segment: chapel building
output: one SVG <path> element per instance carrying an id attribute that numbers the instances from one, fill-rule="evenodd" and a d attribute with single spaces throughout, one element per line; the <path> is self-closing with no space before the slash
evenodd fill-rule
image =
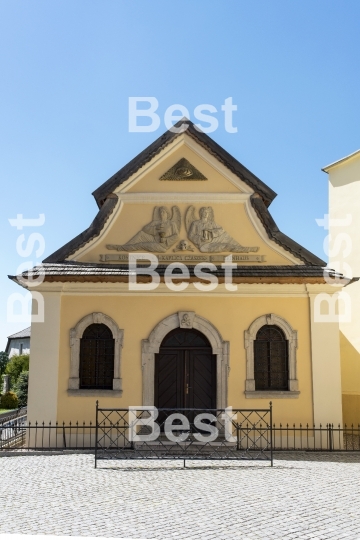
<path id="1" fill-rule="evenodd" d="M 352 282 L 326 268 L 326 263 L 280 231 L 268 211 L 276 193 L 187 119 L 176 124 L 188 128 L 181 133 L 168 131 L 93 192 L 99 211 L 90 227 L 44 260 L 42 265 L 12 278 L 31 290 L 31 279 L 43 276 L 43 282 L 34 289 L 44 298 L 44 321 L 32 323 L 28 420 L 43 422 L 94 421 L 96 399 L 102 407 L 121 408 L 140 405 L 164 408 L 266 408 L 272 400 L 275 421 L 285 423 L 343 423 L 339 322 L 326 319 L 328 299 Z"/>

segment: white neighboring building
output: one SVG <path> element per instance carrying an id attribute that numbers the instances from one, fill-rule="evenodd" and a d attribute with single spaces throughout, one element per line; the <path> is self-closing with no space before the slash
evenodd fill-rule
<path id="1" fill-rule="evenodd" d="M 30 354 L 30 347 L 31 327 L 22 330 L 12 335 L 8 336 L 8 340 L 5 351 L 8 354 L 9 358 L 15 355 Z"/>
<path id="2" fill-rule="evenodd" d="M 322 170 L 329 175 L 329 212 L 330 224 L 329 228 L 330 238 L 329 266 L 349 277 L 360 277 L 360 149 L 353 153 L 327 166 Z M 347 311 L 340 323 L 340 343 L 343 411 L 344 423 L 358 425 L 360 421 L 360 280 L 343 289 L 350 299 Z"/>

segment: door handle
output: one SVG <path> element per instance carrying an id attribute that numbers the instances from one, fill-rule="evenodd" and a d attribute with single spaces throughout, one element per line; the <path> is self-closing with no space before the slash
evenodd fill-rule
<path id="1" fill-rule="evenodd" d="M 188 383 L 187 385 L 186 383 L 186 394 L 189 394 L 189 389 L 193 388 L 191 387 L 189 387 Z"/>

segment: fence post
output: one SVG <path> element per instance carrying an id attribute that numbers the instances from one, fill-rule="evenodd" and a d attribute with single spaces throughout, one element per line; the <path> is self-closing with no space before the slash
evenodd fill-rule
<path id="1" fill-rule="evenodd" d="M 270 401 L 270 439 L 270 444 L 271 462 L 271 467 L 273 467 L 273 440 L 272 421 L 272 402 Z"/>
<path id="2" fill-rule="evenodd" d="M 96 417 L 95 436 L 95 468 L 97 468 L 97 453 L 98 435 L 98 399 L 96 402 Z"/>
<path id="3" fill-rule="evenodd" d="M 63 439 L 63 446 L 65 449 L 67 445 L 66 444 L 66 440 L 65 427 L 65 423 L 63 420 L 63 427 L 62 431 Z"/>
<path id="4" fill-rule="evenodd" d="M 331 453 L 333 450 L 333 435 L 332 424 L 329 423 L 328 426 L 328 448 Z"/>

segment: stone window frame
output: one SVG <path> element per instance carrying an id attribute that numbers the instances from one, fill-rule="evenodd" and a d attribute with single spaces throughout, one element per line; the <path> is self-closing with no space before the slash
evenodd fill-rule
<path id="1" fill-rule="evenodd" d="M 123 343 L 124 330 L 120 329 L 114 320 L 106 314 L 99 312 L 94 312 L 85 316 L 77 323 L 75 327 L 70 329 L 70 376 L 68 386 L 68 395 L 85 396 L 121 396 L 123 391 L 122 389 L 121 366 L 121 359 Z M 80 362 L 80 341 L 86 328 L 92 324 L 104 324 L 111 330 L 114 340 L 114 368 L 113 389 L 80 389 L 80 380 L 79 376 Z"/>
<path id="2" fill-rule="evenodd" d="M 297 375 L 297 350 L 298 344 L 297 331 L 293 329 L 291 325 L 284 319 L 276 314 L 271 313 L 263 315 L 254 320 L 245 332 L 246 366 L 245 398 L 296 398 L 300 395 Z M 276 325 L 283 331 L 288 342 L 289 381 L 289 385 L 288 390 L 255 390 L 254 365 L 254 343 L 258 330 L 262 327 L 267 325 Z"/>
<path id="3" fill-rule="evenodd" d="M 216 404 L 216 409 L 223 409 L 227 407 L 228 391 L 228 381 L 230 357 L 229 356 L 229 342 L 224 340 L 220 333 L 212 323 L 206 319 L 198 315 L 192 311 L 180 311 L 166 317 L 156 325 L 147 339 L 142 340 L 142 351 L 143 389 L 142 393 L 143 401 L 143 406 L 154 406 L 155 368 L 155 354 L 159 353 L 161 344 L 165 336 L 172 330 L 177 328 L 196 329 L 206 336 L 211 345 L 213 354 L 216 355 L 216 371 L 217 375 Z"/>

